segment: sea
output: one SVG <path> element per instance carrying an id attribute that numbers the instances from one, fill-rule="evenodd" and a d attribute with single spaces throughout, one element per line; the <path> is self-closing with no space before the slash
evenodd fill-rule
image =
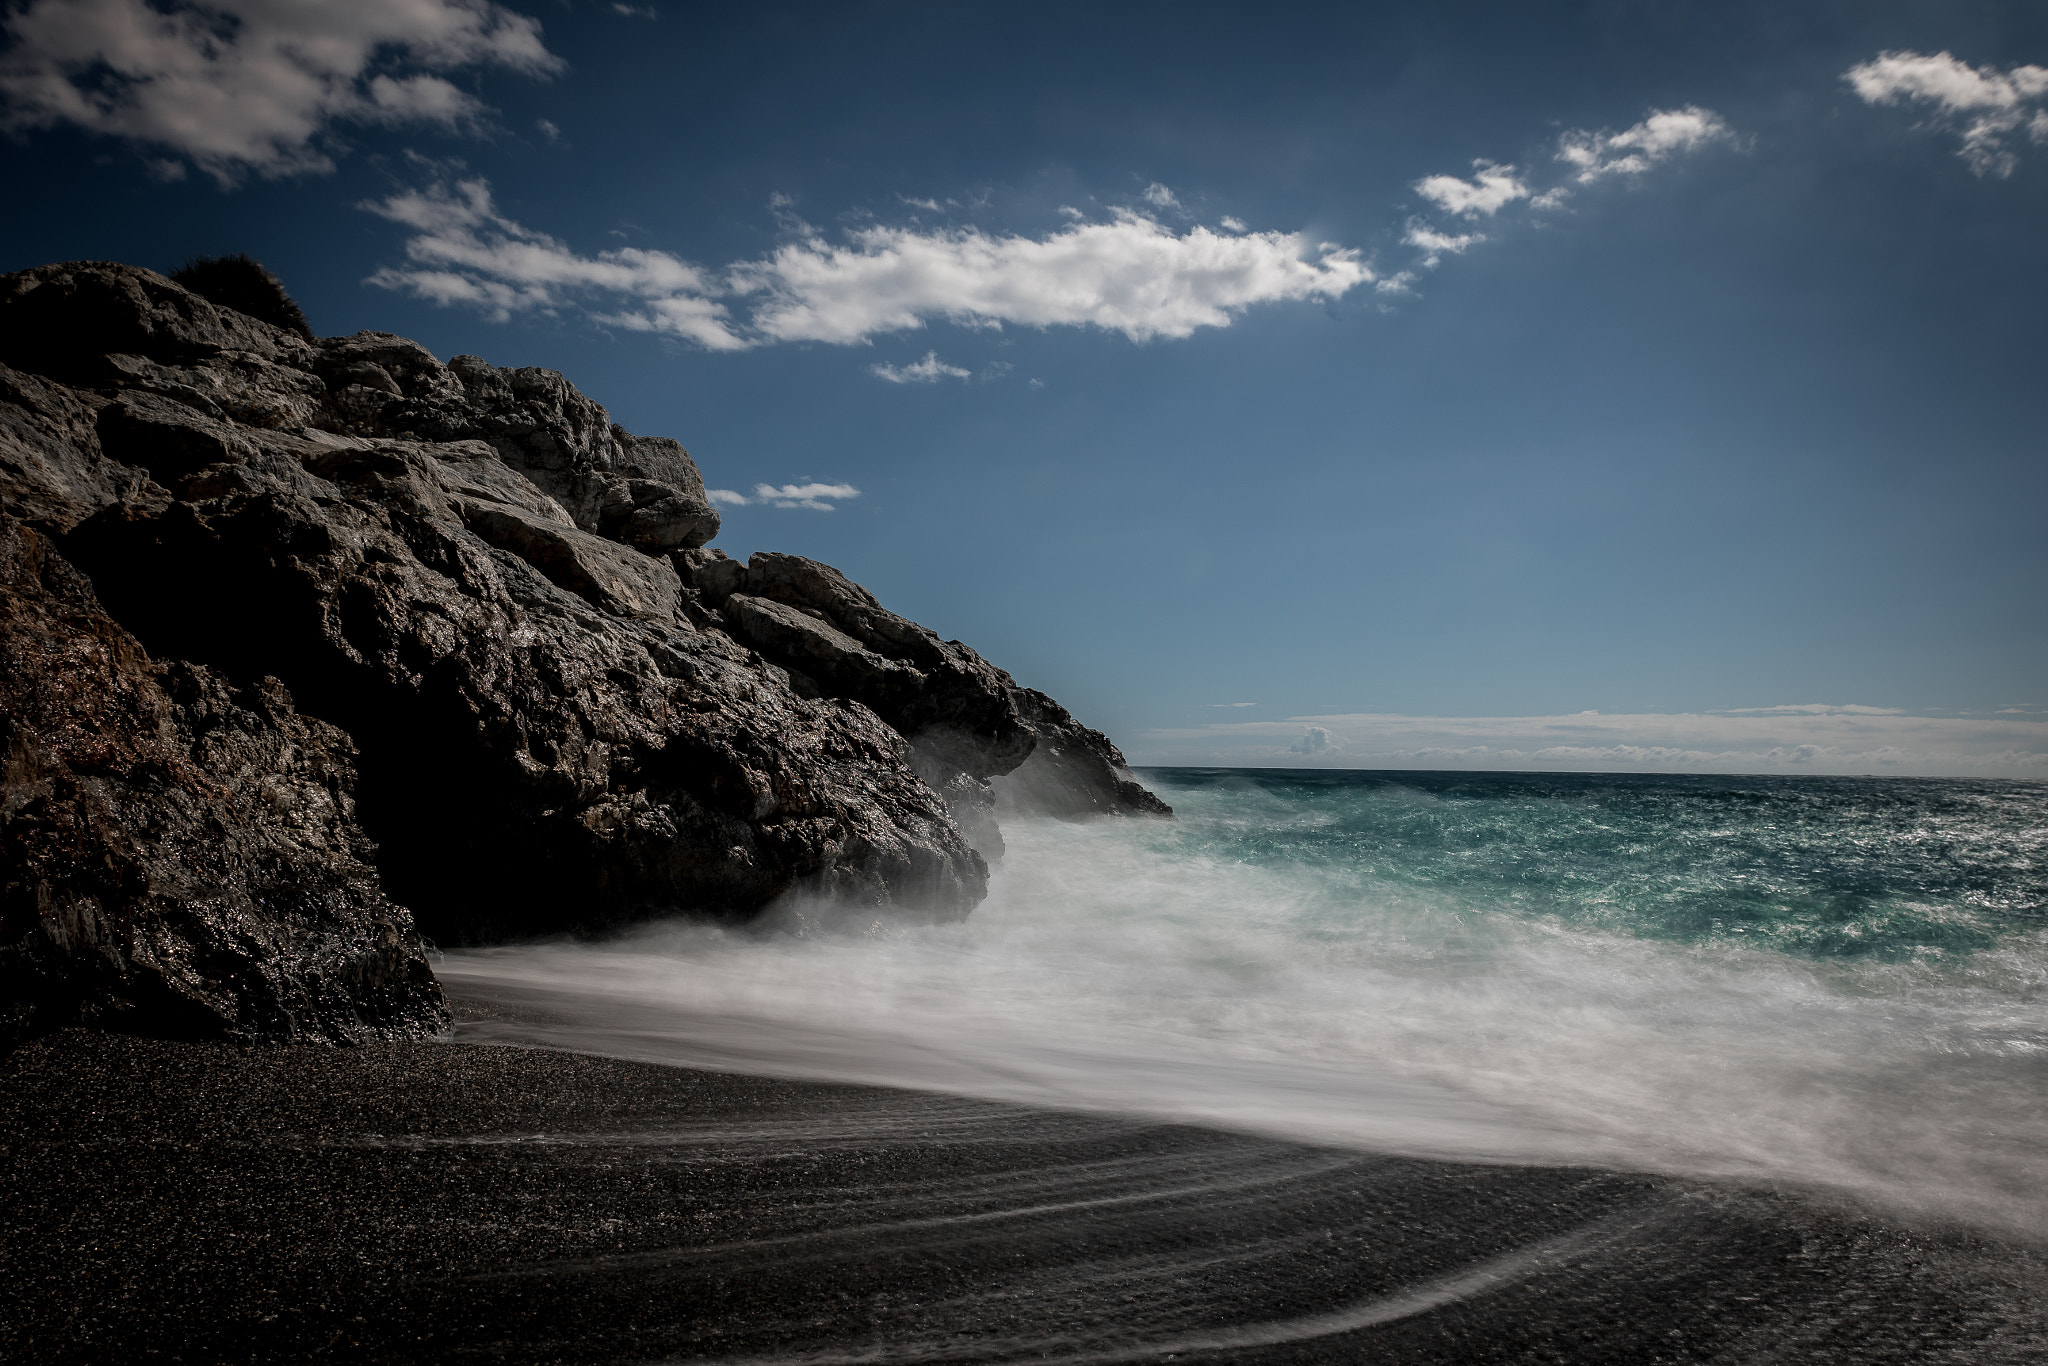
<path id="1" fill-rule="evenodd" d="M 865 1083 L 1071 1109 L 1155 1116 L 1368 1152 L 1468 1162 L 1577 1165 L 1805 1189 L 1875 1206 L 1894 1215 L 2038 1238 L 2048 1234 L 2048 783 L 2010 780 L 1159 768 L 1138 775 L 1176 808 L 1176 819 L 1010 820 L 988 899 L 963 922 L 932 925 L 786 903 L 749 926 L 656 922 L 604 941 L 555 941 L 447 953 L 438 970 L 454 993 L 497 1006 L 459 1036 L 773 1076 Z"/>

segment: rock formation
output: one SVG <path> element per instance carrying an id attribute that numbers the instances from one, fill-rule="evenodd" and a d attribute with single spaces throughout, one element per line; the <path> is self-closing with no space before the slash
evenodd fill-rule
<path id="1" fill-rule="evenodd" d="M 592 929 L 660 912 L 743 918 L 792 893 L 935 920 L 963 916 L 984 894 L 999 812 L 1171 814 L 1130 777 L 1115 746 L 974 653 L 890 612 L 836 570 L 793 555 L 757 554 L 743 565 L 705 547 L 719 528 L 694 462 L 676 441 L 630 435 L 556 372 L 437 358 L 408 339 L 374 332 L 319 341 L 222 306 L 145 269 L 74 262 L 0 277 L 0 648 L 8 669 L 0 721 L 0 1040 L 67 1020 L 250 1038 L 346 1039 L 437 1030 L 445 1022 L 420 935 L 448 943 Z"/>

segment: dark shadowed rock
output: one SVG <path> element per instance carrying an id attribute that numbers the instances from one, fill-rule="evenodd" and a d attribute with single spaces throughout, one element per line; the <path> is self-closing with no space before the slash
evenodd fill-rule
<path id="1" fill-rule="evenodd" d="M 9 648 L 24 651 L 10 707 L 9 819 L 27 821 L 9 852 L 9 979 L 25 984 L 13 1027 L 86 1016 L 142 1029 L 332 1038 L 431 1026 L 435 1004 L 403 902 L 429 937 L 465 940 L 589 929 L 663 912 L 744 918 L 791 894 L 933 920 L 962 916 L 986 894 L 986 856 L 1000 854 L 994 781 L 1025 772 L 1059 814 L 1165 810 L 1125 775 L 1114 746 L 964 647 L 889 611 L 834 569 L 800 557 L 759 553 L 744 566 L 702 546 L 719 525 L 694 462 L 677 442 L 628 434 L 556 372 L 438 359 L 411 340 L 375 331 L 312 342 L 132 267 L 76 262 L 0 278 L 0 434 L 0 509 L 19 520 Z M 88 689 L 50 696 L 69 659 Z"/>
<path id="2" fill-rule="evenodd" d="M 437 937 L 462 939 L 600 925 L 664 909 L 741 916 L 794 889 L 937 918 L 962 914 L 982 896 L 985 872 L 948 820 L 944 804 L 906 766 L 907 744 L 863 706 L 799 697 L 784 672 L 721 634 L 697 631 L 674 610 L 680 587 L 670 564 L 511 505 L 474 498 L 475 478 L 427 444 L 380 440 L 339 448 L 284 433 L 248 433 L 253 456 L 198 471 L 172 487 L 177 500 L 162 514 L 113 508 L 82 525 L 71 540 L 117 613 L 157 652 L 207 662 L 235 677 L 266 669 L 291 683 L 308 709 L 345 727 L 363 746 L 365 822 L 380 841 L 386 880 Z"/>
<path id="3" fill-rule="evenodd" d="M 315 351 L 305 338 L 232 309 L 223 309 L 155 272 L 115 263 L 75 262 L 40 267 L 0 278 L 0 364 L 75 382 L 97 383 L 107 355 L 131 354 L 171 365 L 190 365 L 236 354 L 290 366 L 310 361 Z"/>
<path id="4" fill-rule="evenodd" d="M 266 677 L 241 686 L 187 662 L 153 663 L 135 639 L 104 613 L 87 582 L 37 532 L 0 517 L 0 885 L 0 1043 L 55 1025 L 140 1023 L 155 1031 L 197 1036 L 345 1041 L 430 1034 L 445 1026 L 446 1012 L 408 911 L 385 898 L 354 812 L 354 746 L 338 728 L 298 714 L 285 688 Z"/>

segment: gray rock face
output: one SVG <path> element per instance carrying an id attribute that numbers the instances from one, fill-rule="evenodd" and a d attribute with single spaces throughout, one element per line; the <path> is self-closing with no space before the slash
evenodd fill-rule
<path id="1" fill-rule="evenodd" d="M 758 554 L 743 566 L 701 546 L 718 528 L 694 462 L 673 440 L 631 436 L 555 372 L 438 359 L 408 339 L 373 332 L 315 342 L 216 307 L 146 270 L 79 262 L 0 278 L 0 501 L 17 547 L 0 643 L 51 689 L 70 650 L 110 701 L 59 708 L 9 693 L 10 742 L 44 756 L 0 771 L 8 919 L 0 981 L 24 1002 L 9 1028 L 74 1017 L 176 1032 L 341 1039 L 438 1027 L 440 1005 L 415 931 L 446 941 L 564 932 L 667 911 L 743 918 L 793 892 L 935 920 L 964 915 L 986 892 L 986 853 L 999 853 L 993 780 L 1021 771 L 1052 736 L 1058 781 L 1094 782 L 1073 811 L 1164 810 L 1136 785 L 1118 786 L 1115 749 L 972 652 L 890 612 L 835 570 L 798 557 Z M 174 757 L 130 762 L 110 779 L 87 757 L 145 751 Z M 64 786 L 69 835 L 54 836 L 49 793 Z M 62 861 L 90 846 L 96 873 Z"/>

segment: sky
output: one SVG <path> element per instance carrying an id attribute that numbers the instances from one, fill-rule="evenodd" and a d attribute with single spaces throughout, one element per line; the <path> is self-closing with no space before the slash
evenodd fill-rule
<path id="1" fill-rule="evenodd" d="M 809 554 L 1057 698 L 1144 764 L 2048 775 L 2048 7 L 2030 3 L 966 4 L 705 5 L 475 0 L 7 0 L 0 63 L 0 271 L 87 257 L 172 269 L 188 257 L 246 250 L 280 275 L 321 333 L 396 331 L 436 351 L 560 370 L 633 431 L 681 439 L 723 504 L 722 549 Z"/>

